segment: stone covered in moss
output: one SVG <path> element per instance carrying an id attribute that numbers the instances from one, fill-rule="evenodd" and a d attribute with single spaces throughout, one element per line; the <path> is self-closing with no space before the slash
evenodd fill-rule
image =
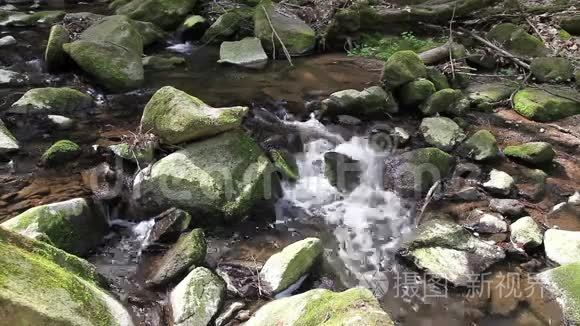
<path id="1" fill-rule="evenodd" d="M 44 56 L 45 62 L 47 69 L 51 71 L 55 71 L 64 66 L 66 63 L 67 56 L 63 49 L 63 44 L 70 42 L 70 37 L 68 31 L 61 25 L 54 25 L 51 29 L 49 37 Z"/>
<path id="2" fill-rule="evenodd" d="M 520 27 L 511 23 L 503 23 L 495 26 L 487 33 L 487 38 L 498 43 L 505 48 L 517 55 L 528 57 L 539 57 L 546 56 L 549 51 L 543 43 L 541 39 L 531 35 Z"/>
<path id="3" fill-rule="evenodd" d="M 556 92 L 550 92 L 537 88 L 525 88 L 516 93 L 513 99 L 514 103 L 514 110 L 525 117 L 535 121 L 553 121 L 577 114 L 580 114 L 580 102 L 573 100 L 577 95 L 572 92 L 565 92 L 565 97 L 558 96 Z"/>
<path id="4" fill-rule="evenodd" d="M 522 145 L 509 146 L 504 149 L 504 154 L 508 157 L 515 159 L 520 160 L 527 163 L 539 165 L 550 163 L 554 158 L 556 156 L 551 144 L 544 142 L 529 142 L 531 143 L 520 144 Z"/>
<path id="5" fill-rule="evenodd" d="M 372 116 L 382 115 L 383 116 L 387 113 L 396 113 L 399 107 L 390 93 L 377 86 L 373 86 L 362 91 L 351 89 L 336 92 L 332 94 L 326 99 L 322 101 L 322 115 L 327 116 L 334 116 L 342 114 L 346 114 L 359 117 L 368 118 Z"/>
<path id="6" fill-rule="evenodd" d="M 90 107 L 93 103 L 92 97 L 77 90 L 68 87 L 56 88 L 48 87 L 46 88 L 37 88 L 27 91 L 19 100 L 12 104 L 8 112 L 14 114 L 37 114 L 68 113 L 77 110 L 82 110 Z"/>
<path id="7" fill-rule="evenodd" d="M 166 33 L 156 25 L 154 23 L 135 20 L 130 20 L 130 21 L 141 36 L 143 42 L 143 46 L 146 47 L 153 44 L 166 38 Z"/>
<path id="8" fill-rule="evenodd" d="M 170 29 L 176 27 L 194 8 L 198 0 L 133 0 L 115 9 L 118 15 L 125 15 L 133 19 L 148 22 L 154 23 L 164 29 Z"/>
<path id="9" fill-rule="evenodd" d="M 519 248 L 523 248 L 528 249 L 535 248 L 541 245 L 543 241 L 543 236 L 542 231 L 536 222 L 530 216 L 526 216 L 519 219 L 510 225 L 510 241 L 514 244 Z"/>
<path id="10" fill-rule="evenodd" d="M 66 12 L 58 10 L 38 11 L 29 14 L 27 13 L 15 11 L 6 11 L 0 10 L 0 26 L 9 26 L 30 27 L 38 25 L 50 25 L 54 24 L 58 22 L 62 19 Z"/>
<path id="11" fill-rule="evenodd" d="M 573 35 L 580 35 L 580 14 L 575 14 L 577 15 L 573 15 L 562 17 L 560 17 L 560 26 L 569 33 Z"/>
<path id="12" fill-rule="evenodd" d="M 427 99 L 424 103 L 420 105 L 420 109 L 424 114 L 429 115 L 433 115 L 437 113 L 448 112 L 455 112 L 457 107 L 463 96 L 460 90 L 455 90 L 450 88 L 448 89 L 444 89 L 436 92 Z"/>
<path id="13" fill-rule="evenodd" d="M 55 143 L 48 149 L 44 153 L 41 157 L 41 162 L 44 166 L 51 167 L 68 163 L 72 160 L 76 159 L 82 152 L 80 147 L 75 143 L 69 140 L 60 140 Z"/>
<path id="14" fill-rule="evenodd" d="M 360 162 L 345 154 L 333 151 L 329 151 L 324 154 L 324 174 L 330 185 L 331 185 L 341 191 L 346 192 L 352 192 L 360 183 L 361 174 L 362 174 Z"/>
<path id="15" fill-rule="evenodd" d="M 450 88 L 450 86 L 446 76 L 440 71 L 437 68 L 433 67 L 427 67 L 427 79 L 431 81 L 433 84 L 436 90 L 437 91 L 448 88 Z"/>
<path id="16" fill-rule="evenodd" d="M 466 90 L 466 96 L 471 107 L 479 110 L 488 111 L 492 109 L 503 101 L 509 99 L 511 95 L 519 85 L 517 83 L 503 82 L 496 82 L 494 83 L 475 83 L 468 86 Z"/>
<path id="17" fill-rule="evenodd" d="M 168 144 L 175 144 L 190 141 L 215 135 L 230 130 L 240 128 L 242 120 L 248 109 L 247 107 L 216 108 L 211 107 L 200 100 L 184 92 L 169 86 L 165 86 L 157 91 L 146 105 L 141 121 L 142 128 L 160 137 L 162 142 Z"/>
<path id="18" fill-rule="evenodd" d="M 281 292 L 299 280 L 302 276 L 307 274 L 317 260 L 322 254 L 322 245 L 320 240 L 316 238 L 308 238 L 296 242 L 286 247 L 280 252 L 273 255 L 267 260 L 260 272 L 260 276 L 262 281 L 267 288 L 274 293 Z"/>
<path id="19" fill-rule="evenodd" d="M 252 18 L 255 12 L 250 8 L 238 8 L 229 10 L 218 18 L 205 32 L 201 40 L 206 43 L 219 43 L 223 41 L 239 39 L 245 36 L 251 36 L 253 31 Z"/>
<path id="20" fill-rule="evenodd" d="M 565 82 L 572 79 L 574 68 L 572 64 L 568 59 L 559 57 L 543 57 L 539 58 L 535 58 L 530 65 L 531 72 L 536 79 L 541 82 Z"/>
<path id="21" fill-rule="evenodd" d="M 127 143 L 122 143 L 109 146 L 113 153 L 121 158 L 141 164 L 146 164 L 151 162 L 154 160 L 155 150 L 155 145 L 152 143 L 148 143 L 143 146 L 132 146 Z"/>
<path id="22" fill-rule="evenodd" d="M 199 267 L 191 271 L 187 277 L 180 282 L 170 294 L 170 298 L 173 315 L 173 325 L 179 326 L 200 325 L 210 325 L 210 322 L 220 309 L 225 298 L 226 286 L 223 280 L 209 270 L 203 267 Z"/>
<path id="23" fill-rule="evenodd" d="M 221 134 L 212 138 L 198 141 L 160 160 L 149 169 L 140 173 L 135 179 L 134 190 L 135 199 L 146 209 L 159 211 L 173 207 L 177 207 L 192 213 L 204 214 L 202 223 L 213 224 L 222 222 L 224 218 L 230 221 L 242 219 L 245 215 L 257 202 L 273 199 L 279 186 L 274 167 L 258 145 L 243 131 L 237 130 Z"/>
<path id="24" fill-rule="evenodd" d="M 98 287 L 97 274 L 92 266 L 85 261 L 46 244 L 25 238 L 0 227 L 0 290 L 0 301 L 2 305 L 0 312 L 0 319 L 4 325 L 103 325 L 132 326 L 131 317 L 124 307 L 110 295 Z"/>
<path id="25" fill-rule="evenodd" d="M 427 77 L 427 72 L 425 64 L 415 52 L 408 50 L 404 51 L 400 51 L 393 54 L 386 62 L 382 74 L 381 79 L 387 87 L 393 89 L 421 77 Z"/>
<path id="26" fill-rule="evenodd" d="M 450 151 L 458 144 L 465 139 L 466 136 L 461 128 L 451 119 L 444 117 L 434 117 L 432 118 L 424 118 L 421 123 L 420 130 L 427 143 L 445 151 Z"/>
<path id="27" fill-rule="evenodd" d="M 338 293 L 323 289 L 317 289 L 289 297 L 272 301 L 260 308 L 246 324 L 248 326 L 259 326 L 282 325 L 288 326 L 311 325 L 330 326 L 335 325 L 388 326 L 394 326 L 393 322 L 388 314 L 382 310 L 379 303 L 370 290 L 360 288 L 354 288 Z"/>
<path id="28" fill-rule="evenodd" d="M 476 161 L 483 161 L 497 159 L 500 153 L 496 140 L 494 136 L 490 131 L 486 130 L 479 130 L 470 137 L 460 146 L 459 151 L 463 156 L 467 157 Z"/>
<path id="29" fill-rule="evenodd" d="M 280 38 L 283 42 L 288 52 L 291 56 L 299 56 L 307 54 L 314 50 L 316 43 L 316 33 L 311 27 L 299 18 L 283 15 L 276 10 L 276 5 L 269 0 L 263 0 L 255 7 L 254 20 L 254 35 L 260 39 L 265 49 L 271 52 L 275 48 L 277 53 L 283 55 L 282 45 L 276 37 L 272 38 L 272 25 Z"/>
<path id="30" fill-rule="evenodd" d="M 7 128 L 2 120 L 0 120 L 0 154 L 5 154 L 11 152 L 13 152 L 19 150 L 19 146 L 17 140 Z"/>
<path id="31" fill-rule="evenodd" d="M 177 66 L 182 65 L 187 61 L 183 58 L 174 56 L 170 57 L 156 56 L 147 56 L 142 59 L 143 67 L 153 70 L 169 70 Z"/>
<path id="32" fill-rule="evenodd" d="M 291 154 L 283 150 L 274 149 L 269 152 L 273 162 L 275 166 L 285 179 L 292 181 L 297 181 L 299 178 L 299 170 L 295 159 Z"/>
<path id="33" fill-rule="evenodd" d="M 548 270 L 537 275 L 538 279 L 542 281 L 546 287 L 556 298 L 562 309 L 567 320 L 571 324 L 576 324 L 580 323 L 580 262 L 576 262 Z"/>
<path id="34" fill-rule="evenodd" d="M 199 266 L 204 263 L 207 250 L 207 246 L 202 229 L 196 229 L 186 234 L 182 235 L 177 242 L 163 257 L 156 270 L 148 282 L 155 285 L 160 285 L 168 283 L 174 280 L 185 273 L 193 267 Z"/>
<path id="35" fill-rule="evenodd" d="M 407 106 L 416 105 L 424 101 L 432 95 L 436 90 L 434 84 L 430 81 L 426 79 L 420 78 L 402 86 L 399 91 L 398 96 L 401 104 Z"/>
<path id="36" fill-rule="evenodd" d="M 242 40 L 233 42 L 222 42 L 220 49 L 220 58 L 217 63 L 227 63 L 248 68 L 260 69 L 265 67 L 268 61 L 268 57 L 262 47 L 260 39 L 247 37 Z"/>
<path id="37" fill-rule="evenodd" d="M 107 224 L 103 215 L 97 210 L 85 199 L 78 198 L 66 201 L 34 207 L 11 219 L 3 223 L 2 226 L 13 231 L 18 232 L 28 237 L 36 239 L 44 239 L 59 248 L 76 255 L 85 255 L 99 244 L 107 229 Z"/>

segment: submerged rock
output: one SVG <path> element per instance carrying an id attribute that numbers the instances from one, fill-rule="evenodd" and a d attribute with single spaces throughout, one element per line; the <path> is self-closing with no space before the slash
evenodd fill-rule
<path id="1" fill-rule="evenodd" d="M 443 89 L 436 92 L 432 95 L 423 103 L 419 107 L 423 114 L 428 115 L 434 115 L 437 113 L 441 113 L 445 112 L 454 113 L 459 111 L 458 108 L 463 97 L 463 96 L 460 90 L 450 89 Z"/>
<path id="2" fill-rule="evenodd" d="M 530 68 L 533 75 L 539 82 L 565 82 L 571 80 L 573 77 L 574 68 L 572 64 L 568 59 L 560 57 L 543 57 L 541 58 L 537 58 L 532 61 Z"/>
<path id="3" fill-rule="evenodd" d="M 330 325 L 393 326 L 394 324 L 389 315 L 381 309 L 378 301 L 369 290 L 361 288 L 354 288 L 338 293 L 323 289 L 317 289 L 289 297 L 272 301 L 258 310 L 245 325 L 250 326 L 262 326 L 281 325 L 288 326 L 309 325 L 332 326 Z"/>
<path id="4" fill-rule="evenodd" d="M 93 266 L 83 260 L 42 242 L 34 241 L 8 231 L 0 227 L 0 288 L 0 300 L 2 304 L 0 311 L 0 319 L 4 325 L 103 325 L 132 326 L 131 317 L 124 307 L 109 294 L 98 287 L 99 279 Z"/>
<path id="5" fill-rule="evenodd" d="M 147 56 L 142 59 L 143 66 L 150 69 L 157 70 L 168 70 L 173 68 L 176 66 L 184 64 L 187 61 L 181 57 L 174 57 L 152 56 Z"/>
<path id="6" fill-rule="evenodd" d="M 496 141 L 495 137 L 490 131 L 486 130 L 479 130 L 470 137 L 460 146 L 458 150 L 461 155 L 467 157 L 476 161 L 484 161 L 493 160 L 499 158 L 500 152 L 499 148 Z"/>
<path id="7" fill-rule="evenodd" d="M 159 242 L 164 243 L 175 242 L 184 231 L 188 228 L 191 223 L 192 219 L 191 215 L 183 210 L 172 208 L 155 217 L 155 223 L 148 238 L 148 242 L 152 243 Z"/>
<path id="8" fill-rule="evenodd" d="M 13 231 L 20 233 L 30 238 L 42 240 L 70 253 L 81 256 L 86 255 L 90 250 L 95 248 L 102 240 L 107 230 L 107 223 L 103 215 L 85 199 L 78 198 L 66 201 L 34 207 L 11 219 L 1 224 L 1 226 Z"/>
<path id="9" fill-rule="evenodd" d="M 545 271 L 537 275 L 537 278 L 541 281 L 551 294 L 555 296 L 556 300 L 560 305 L 568 322 L 571 324 L 576 324 L 580 323 L 580 262 L 576 262 Z"/>
<path id="10" fill-rule="evenodd" d="M 388 88 L 393 89 L 402 85 L 413 81 L 418 78 L 423 78 L 427 77 L 427 72 L 425 64 L 415 52 L 411 51 L 399 51 L 390 56 L 386 63 L 385 63 L 381 78 L 382 81 Z"/>
<path id="11" fill-rule="evenodd" d="M 260 39 L 256 38 L 244 38 L 244 40 L 232 42 L 222 42 L 220 49 L 220 58 L 217 63 L 227 63 L 248 68 L 260 69 L 265 67 L 268 61 L 268 57 L 262 47 Z"/>
<path id="12" fill-rule="evenodd" d="M 82 110 L 90 107 L 94 104 L 92 97 L 77 90 L 68 87 L 56 88 L 48 87 L 46 88 L 37 88 L 27 91 L 19 100 L 12 104 L 8 112 L 12 114 L 48 114 L 59 113 L 61 114 L 70 113 L 77 110 Z"/>
<path id="13" fill-rule="evenodd" d="M 540 39 L 527 33 L 526 31 L 514 24 L 510 23 L 502 23 L 493 27 L 487 34 L 487 38 L 498 43 L 509 51 L 517 55 L 528 57 L 539 57 L 546 56 L 549 52 L 546 47 Z"/>
<path id="14" fill-rule="evenodd" d="M 497 170 L 493 169 L 490 173 L 488 181 L 483 184 L 483 187 L 490 192 L 500 194 L 506 196 L 510 193 L 515 183 L 513 178 L 508 174 L 502 171 Z"/>
<path id="15" fill-rule="evenodd" d="M 176 286 L 170 294 L 170 299 L 173 316 L 173 325 L 177 326 L 210 325 L 210 322 L 220 309 L 225 298 L 225 285 L 222 279 L 204 267 L 197 267 L 184 279 Z"/>
<path id="16" fill-rule="evenodd" d="M 276 293 L 283 291 L 293 284 L 297 282 L 302 276 L 307 274 L 315 262 L 322 254 L 322 245 L 320 240 L 316 238 L 308 238 L 297 242 L 286 247 L 280 252 L 275 254 L 268 259 L 260 272 L 260 278 L 269 291 Z"/>
<path id="17" fill-rule="evenodd" d="M 504 259 L 505 255 L 503 250 L 499 247 L 485 242 L 475 237 L 462 227 L 452 222 L 441 220 L 430 220 L 419 226 L 414 238 L 404 243 L 400 251 L 402 256 L 414 262 L 420 269 L 424 269 L 433 276 L 445 279 L 457 286 L 464 286 L 470 284 L 473 276 L 483 272 L 492 265 Z"/>
<path id="18" fill-rule="evenodd" d="M 133 19 L 148 22 L 154 23 L 164 29 L 170 29 L 176 27 L 194 8 L 198 0 L 133 0 L 117 7 L 115 12 L 119 15 L 125 15 Z"/>
<path id="19" fill-rule="evenodd" d="M 48 167 L 53 167 L 64 164 L 68 163 L 76 158 L 81 155 L 82 151 L 80 147 L 75 143 L 69 140 L 61 140 L 53 144 L 49 149 L 45 151 L 40 160 L 43 166 Z"/>
<path id="20" fill-rule="evenodd" d="M 7 128 L 3 122 L 4 121 L 0 120 L 0 155 L 16 151 L 18 151 L 20 147 L 19 146 L 18 142 L 16 139 Z"/>
<path id="21" fill-rule="evenodd" d="M 359 117 L 369 118 L 372 116 L 383 116 L 389 113 L 396 113 L 399 107 L 390 93 L 377 86 L 373 86 L 360 91 L 352 89 L 344 90 L 333 93 L 326 99 L 322 101 L 322 115 L 327 116 L 334 116 L 343 114 L 347 114 Z"/>
<path id="22" fill-rule="evenodd" d="M 427 143 L 440 149 L 446 151 L 450 151 L 458 144 L 465 139 L 466 136 L 461 128 L 451 119 L 444 117 L 435 117 L 431 118 L 424 118 L 421 123 L 420 130 Z"/>
<path id="23" fill-rule="evenodd" d="M 519 219 L 510 225 L 510 239 L 513 244 L 518 248 L 530 249 L 537 247 L 541 245 L 543 241 L 543 236 L 542 231 L 538 225 L 533 219 L 532 217 L 528 216 Z"/>
<path id="24" fill-rule="evenodd" d="M 215 135 L 230 130 L 240 128 L 242 120 L 248 109 L 247 107 L 216 108 L 211 107 L 200 100 L 184 92 L 169 86 L 165 86 L 157 91 L 146 105 L 141 121 L 142 128 L 158 136 L 164 144 L 175 144 L 190 141 Z"/>
<path id="25" fill-rule="evenodd" d="M 324 154 L 324 173 L 330 184 L 338 189 L 342 191 L 352 191 L 360 184 L 361 168 L 360 162 L 351 158 L 347 155 L 340 153 L 331 151 Z"/>
<path id="26" fill-rule="evenodd" d="M 504 154 L 508 157 L 522 161 L 530 164 L 541 165 L 551 163 L 555 156 L 555 153 L 553 149 L 551 144 L 544 142 L 531 142 L 520 145 L 513 146 L 509 146 L 504 149 Z"/>
<path id="27" fill-rule="evenodd" d="M 253 36 L 253 23 L 252 18 L 254 14 L 254 10 L 250 8 L 235 8 L 228 11 L 219 17 L 205 32 L 202 38 L 203 43 L 219 43 L 223 41 L 240 39 L 246 36 Z"/>
<path id="28" fill-rule="evenodd" d="M 60 68 L 65 66 L 67 58 L 67 55 L 63 49 L 63 45 L 70 42 L 70 37 L 69 33 L 66 28 L 61 25 L 54 25 L 51 29 L 49 36 L 48 42 L 45 50 L 44 57 L 46 66 L 49 71 L 56 71 Z"/>
<path id="29" fill-rule="evenodd" d="M 544 239 L 544 243 L 546 255 L 550 260 L 562 265 L 576 262 L 580 262 L 580 232 L 576 231 L 569 231 L 554 229 L 550 229 L 545 232 Z"/>
<path id="30" fill-rule="evenodd" d="M 538 88 L 525 88 L 516 93 L 513 99 L 514 103 L 514 110 L 525 117 L 535 121 L 553 121 L 577 114 L 580 114 L 580 102 L 572 100 L 576 95 L 571 92 L 564 92 L 565 98 L 546 91 Z"/>

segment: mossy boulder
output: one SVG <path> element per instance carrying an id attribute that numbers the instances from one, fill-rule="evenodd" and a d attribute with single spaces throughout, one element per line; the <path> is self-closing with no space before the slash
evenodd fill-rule
<path id="1" fill-rule="evenodd" d="M 145 107 L 141 121 L 142 128 L 158 136 L 164 144 L 175 144 L 190 141 L 215 135 L 230 130 L 240 128 L 242 120 L 248 109 L 247 107 L 216 108 L 211 107 L 200 100 L 184 92 L 167 85 L 156 92 Z"/>
<path id="2" fill-rule="evenodd" d="M 282 325 L 288 326 L 311 325 L 329 326 L 334 325 L 350 325 L 373 326 L 377 325 L 386 326 L 394 326 L 393 322 L 388 314 L 382 310 L 378 301 L 369 289 L 354 288 L 338 293 L 323 289 L 315 289 L 304 293 L 281 299 L 275 300 L 263 306 L 254 315 L 245 325 L 250 326 L 259 326 Z"/>
<path id="3" fill-rule="evenodd" d="M 286 151 L 277 149 L 269 150 L 269 153 L 275 166 L 285 179 L 291 181 L 297 181 L 299 178 L 299 169 L 297 165 L 296 161 L 292 155 Z"/>
<path id="4" fill-rule="evenodd" d="M 134 187 L 135 198 L 144 210 L 161 210 L 176 207 L 205 218 L 200 223 L 217 224 L 225 220 L 232 221 L 241 220 L 256 203 L 274 199 L 279 187 L 277 175 L 271 162 L 258 145 L 244 131 L 238 130 L 224 133 L 209 139 L 198 141 L 162 159 L 136 177 Z"/>
<path id="5" fill-rule="evenodd" d="M 465 139 L 466 136 L 462 129 L 451 119 L 444 117 L 434 117 L 430 118 L 424 118 L 420 125 L 420 130 L 426 142 L 431 145 L 445 151 L 450 151 L 458 144 Z"/>
<path id="6" fill-rule="evenodd" d="M 159 263 L 158 267 L 148 281 L 149 284 L 158 285 L 166 284 L 175 280 L 184 274 L 189 270 L 204 263 L 207 250 L 207 246 L 202 229 L 196 229 L 181 236 L 177 242 L 163 257 Z"/>
<path id="7" fill-rule="evenodd" d="M 500 44 L 501 46 L 517 55 L 527 57 L 542 57 L 547 55 L 549 51 L 540 39 L 527 33 L 523 28 L 511 23 L 502 23 L 493 27 L 487 34 L 487 38 Z"/>
<path id="8" fill-rule="evenodd" d="M 147 56 L 142 59 L 143 66 L 148 69 L 155 70 L 169 70 L 174 68 L 177 66 L 185 64 L 186 60 L 181 57 L 171 56 L 173 57 L 153 56 Z"/>
<path id="9" fill-rule="evenodd" d="M 133 0 L 119 7 L 114 11 L 119 15 L 125 15 L 135 20 L 154 23 L 158 26 L 164 29 L 170 29 L 176 27 L 194 8 L 198 0 Z"/>
<path id="10" fill-rule="evenodd" d="M 69 33 L 66 28 L 61 25 L 54 25 L 51 29 L 44 56 L 46 66 L 49 71 L 56 71 L 66 65 L 67 58 L 67 54 L 63 51 L 63 45 L 70 42 L 70 37 Z"/>
<path id="11" fill-rule="evenodd" d="M 478 110 L 487 111 L 491 110 L 496 106 L 500 105 L 502 101 L 509 99 L 512 93 L 516 90 L 518 86 L 516 83 L 504 82 L 495 82 L 493 83 L 474 83 L 469 85 L 465 91 L 467 99 L 469 102 L 470 107 Z"/>
<path id="12" fill-rule="evenodd" d="M 553 121 L 577 114 L 580 114 L 580 100 L 577 99 L 578 95 L 570 91 L 564 92 L 560 97 L 558 92 L 549 92 L 545 90 L 537 88 L 525 88 L 516 93 L 513 99 L 514 103 L 514 110 L 525 117 L 535 121 Z"/>
<path id="13" fill-rule="evenodd" d="M 109 148 L 114 154 L 126 160 L 135 162 L 139 164 L 145 164 L 153 162 L 155 158 L 155 145 L 152 143 L 147 143 L 142 146 L 134 146 L 127 143 L 122 143 L 113 145 L 109 146 Z"/>
<path id="14" fill-rule="evenodd" d="M 210 325 L 211 321 L 221 308 L 226 295 L 226 286 L 223 280 L 206 268 L 202 267 L 198 267 L 192 271 L 174 288 L 170 294 L 170 299 L 173 316 L 173 325 L 179 326 L 200 325 Z"/>
<path id="15" fill-rule="evenodd" d="M 398 112 L 398 106 L 391 93 L 378 86 L 373 86 L 360 91 L 350 89 L 336 92 L 332 94 L 326 99 L 322 101 L 321 108 L 321 115 L 333 117 L 338 115 L 346 114 L 363 118 L 370 118 L 374 116 L 384 116 L 389 113 L 394 113 Z"/>
<path id="16" fill-rule="evenodd" d="M 461 155 L 469 158 L 476 161 L 486 161 L 493 160 L 499 158 L 500 153 L 495 136 L 491 132 L 487 130 L 479 130 L 470 137 L 459 147 L 458 151 Z"/>
<path id="17" fill-rule="evenodd" d="M 580 262 L 576 262 L 548 270 L 537 275 L 537 277 L 544 285 L 551 294 L 555 297 L 557 302 L 560 304 L 567 322 L 572 325 L 580 323 Z"/>
<path id="18" fill-rule="evenodd" d="M 551 144 L 544 142 L 529 142 L 531 143 L 520 144 L 522 145 L 509 146 L 504 149 L 504 154 L 508 157 L 525 162 L 530 164 L 541 165 L 547 164 L 551 163 L 555 156 L 555 153 L 553 149 Z"/>
<path id="19" fill-rule="evenodd" d="M 73 325 L 132 326 L 131 317 L 124 307 L 109 294 L 100 288 L 97 274 L 94 268 L 85 261 L 47 244 L 29 239 L 0 227 L 0 301 L 2 305 L 0 312 L 0 319 L 4 325 Z"/>
<path id="20" fill-rule="evenodd" d="M 482 273 L 494 264 L 505 258 L 505 252 L 498 246 L 482 241 L 457 224 L 446 220 L 434 219 L 426 222 L 419 226 L 413 238 L 404 242 L 399 252 L 401 256 L 411 261 L 421 270 L 425 270 L 432 276 L 444 279 L 457 286 L 464 286 L 470 284 L 473 276 Z"/>
<path id="21" fill-rule="evenodd" d="M 546 257 L 555 262 L 562 265 L 572 263 L 580 262 L 580 231 L 571 231 L 555 229 L 550 229 L 545 232 L 544 239 L 544 245 Z"/>
<path id="22" fill-rule="evenodd" d="M 238 8 L 229 10 L 218 18 L 205 32 L 201 40 L 206 43 L 218 43 L 229 40 L 236 40 L 253 34 L 253 19 L 254 12 L 252 8 Z"/>
<path id="23" fill-rule="evenodd" d="M 437 68 L 433 67 L 427 67 L 427 79 L 431 81 L 433 84 L 437 92 L 438 91 L 444 89 L 451 88 L 448 81 L 446 76 L 440 71 Z"/>
<path id="24" fill-rule="evenodd" d="M 254 20 L 254 35 L 260 39 L 265 49 L 271 52 L 275 49 L 278 55 L 283 55 L 282 45 L 277 37 L 272 38 L 273 33 L 272 26 L 284 44 L 288 52 L 292 56 L 298 56 L 305 55 L 313 51 L 316 45 L 316 33 L 311 27 L 299 18 L 290 16 L 283 15 L 276 10 L 277 5 L 268 0 L 263 0 L 255 7 Z"/>
<path id="25" fill-rule="evenodd" d="M 575 14 L 577 15 L 572 15 L 568 16 L 560 17 L 559 22 L 560 20 L 560 26 L 569 33 L 573 35 L 580 35 L 580 14 Z"/>
<path id="26" fill-rule="evenodd" d="M 269 291 L 276 293 L 283 291 L 296 282 L 302 277 L 308 273 L 314 264 L 322 256 L 322 245 L 320 240 L 316 238 L 308 238 L 296 242 L 286 247 L 280 252 L 275 254 L 268 259 L 260 272 L 260 278 Z"/>
<path id="27" fill-rule="evenodd" d="M 542 57 L 540 58 L 535 58 L 531 63 L 530 68 L 533 75 L 539 82 L 566 82 L 572 79 L 573 77 L 574 68 L 572 64 L 568 59 L 560 57 Z"/>
<path id="28" fill-rule="evenodd" d="M 0 26 L 10 26 L 27 27 L 31 27 L 39 25 L 51 25 L 56 23 L 60 21 L 64 16 L 66 12 L 58 10 L 38 11 L 29 14 L 27 13 L 16 11 L 8 11 L 0 10 Z"/>
<path id="29" fill-rule="evenodd" d="M 220 58 L 217 63 L 224 63 L 231 64 L 248 68 L 259 69 L 264 68 L 268 61 L 268 57 L 263 48 L 260 39 L 256 38 L 249 38 L 249 37 L 242 40 L 233 42 L 222 42 L 220 49 Z"/>
<path id="30" fill-rule="evenodd" d="M 388 88 L 393 89 L 422 77 L 427 77 L 427 72 L 425 64 L 415 52 L 408 50 L 395 52 L 387 61 L 384 66 L 381 78 L 382 81 Z"/>
<path id="31" fill-rule="evenodd" d="M 458 112 L 457 108 L 460 104 L 460 102 L 463 98 L 461 91 L 449 88 L 447 89 L 443 89 L 436 92 L 432 95 L 423 103 L 419 107 L 423 114 L 428 115 L 433 115 L 437 113 L 450 112 Z"/>
<path id="32" fill-rule="evenodd" d="M 96 247 L 101 241 L 107 230 L 107 223 L 104 216 L 90 203 L 86 199 L 79 198 L 66 201 L 34 207 L 11 219 L 1 224 L 4 227 L 8 229 L 34 239 L 44 240 L 61 249 L 73 254 L 83 256 Z"/>
<path id="33" fill-rule="evenodd" d="M 54 167 L 60 165 L 66 164 L 80 156 L 82 152 L 80 146 L 73 142 L 69 140 L 60 140 L 53 144 L 50 148 L 45 151 L 40 160 L 43 166 L 50 167 Z"/>
<path id="34" fill-rule="evenodd" d="M 77 40 L 71 43 L 64 44 L 63 49 L 84 71 L 96 79 L 99 84 L 113 92 L 120 92 L 138 87 L 143 82 L 144 72 L 141 57 L 143 53 L 143 38 L 136 27 L 133 21 L 125 16 L 109 16 L 97 21 L 82 33 Z"/>
<path id="35" fill-rule="evenodd" d="M 141 36 L 144 48 L 164 39 L 166 37 L 166 33 L 156 25 L 154 23 L 135 20 L 130 20 L 130 21 Z"/>
<path id="36" fill-rule="evenodd" d="M 12 114 L 52 114 L 56 113 L 63 114 L 70 113 L 74 111 L 86 109 L 93 105 L 93 101 L 92 97 L 84 93 L 74 89 L 66 87 L 58 88 L 46 87 L 48 88 L 37 88 L 27 91 L 19 100 L 12 104 L 8 112 Z"/>
<path id="37" fill-rule="evenodd" d="M 399 91 L 398 96 L 399 100 L 402 105 L 411 106 L 421 103 L 431 96 L 436 90 L 435 86 L 432 82 L 428 80 L 423 78 L 419 78 L 402 86 Z"/>
<path id="38" fill-rule="evenodd" d="M 16 151 L 18 151 L 20 147 L 19 146 L 18 142 L 16 139 L 8 129 L 2 120 L 0 120 L 0 154 L 4 154 Z"/>

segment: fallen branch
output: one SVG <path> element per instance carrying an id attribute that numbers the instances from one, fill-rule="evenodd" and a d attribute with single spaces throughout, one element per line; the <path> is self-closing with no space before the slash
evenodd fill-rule
<path id="1" fill-rule="evenodd" d="M 278 34 L 272 23 L 268 13 L 265 7 L 262 4 L 262 8 L 269 24 L 272 30 L 273 34 L 277 38 L 281 45 L 284 53 L 290 65 L 290 66 L 294 66 L 292 60 L 291 61 L 291 56 L 284 43 Z M 273 44 L 275 43 L 274 41 Z"/>
<path id="2" fill-rule="evenodd" d="M 425 198 L 425 201 L 420 211 L 420 213 L 417 218 L 416 223 L 417 227 L 421 222 L 426 208 L 431 201 L 434 195 L 435 191 L 441 184 L 441 180 L 437 180 L 432 186 L 429 190 Z"/>
<path id="3" fill-rule="evenodd" d="M 432 49 L 419 53 L 419 56 L 426 65 L 433 65 L 438 63 L 444 60 L 450 56 L 449 54 L 456 49 L 456 47 L 461 45 L 454 43 L 447 42 L 442 45 Z"/>
<path id="4" fill-rule="evenodd" d="M 453 55 L 453 23 L 455 15 L 456 7 L 457 3 L 456 1 L 453 9 L 452 16 L 449 23 L 449 41 L 450 45 L 448 50 L 451 68 L 452 76 L 454 80 L 455 78 L 454 60 Z"/>

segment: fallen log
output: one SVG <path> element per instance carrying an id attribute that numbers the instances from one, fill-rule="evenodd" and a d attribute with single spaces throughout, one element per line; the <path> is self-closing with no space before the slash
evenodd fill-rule
<path id="1" fill-rule="evenodd" d="M 454 59 L 457 59 L 459 53 L 464 53 L 464 49 L 463 45 L 455 43 L 450 44 L 450 42 L 446 42 L 446 43 L 440 46 L 423 52 L 418 55 L 423 61 L 427 65 L 434 65 L 439 63 L 445 60 L 451 60 L 449 55 L 450 51 L 454 54 Z"/>

